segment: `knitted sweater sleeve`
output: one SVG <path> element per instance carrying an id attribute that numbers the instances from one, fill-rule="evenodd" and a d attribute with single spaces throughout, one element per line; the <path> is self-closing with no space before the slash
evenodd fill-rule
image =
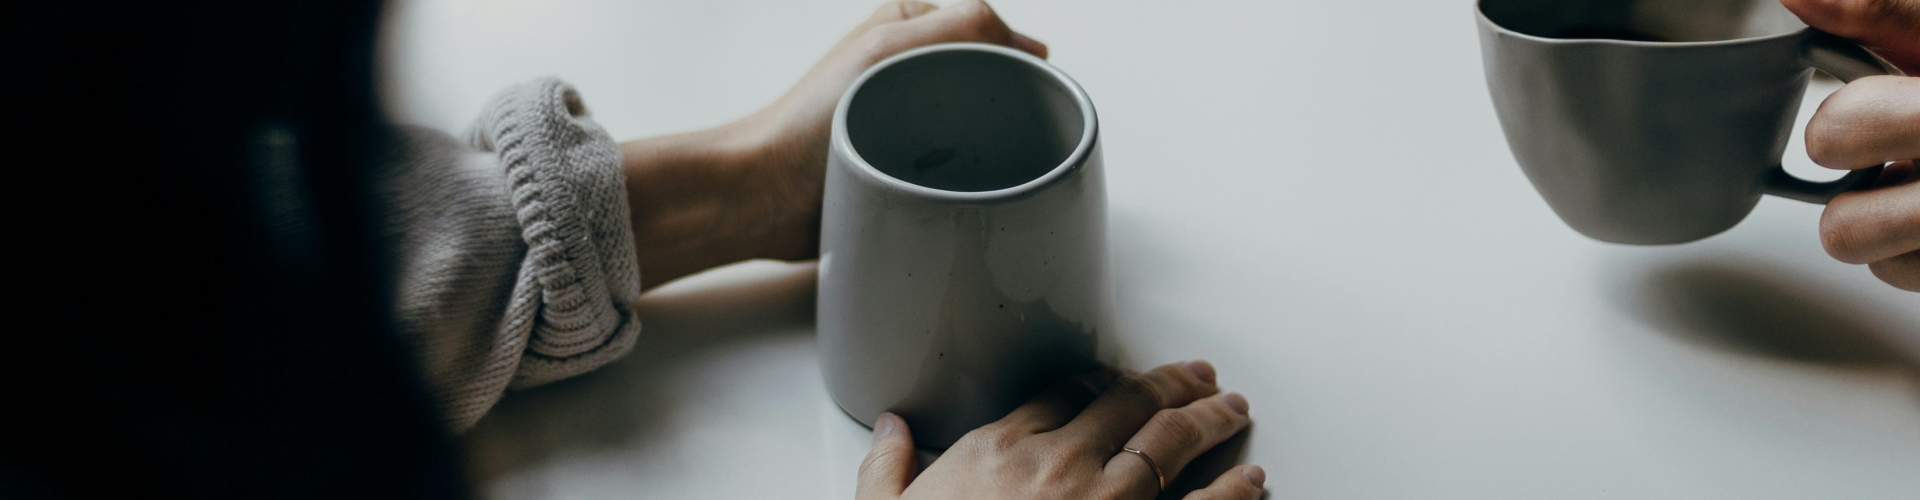
<path id="1" fill-rule="evenodd" d="M 379 187 L 386 235 L 393 249 L 398 327 L 419 353 L 420 365 L 451 431 L 467 430 L 511 388 L 530 387 L 584 373 L 619 358 L 631 348 L 640 328 L 631 306 L 641 290 L 618 146 L 589 116 L 576 91 L 557 79 L 542 79 L 512 87 L 493 99 L 462 141 L 435 130 L 405 126 L 390 153 Z"/>

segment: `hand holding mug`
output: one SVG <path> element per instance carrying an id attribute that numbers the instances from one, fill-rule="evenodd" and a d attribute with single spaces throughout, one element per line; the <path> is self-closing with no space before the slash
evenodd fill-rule
<path id="1" fill-rule="evenodd" d="M 1877 277 L 1895 287 L 1920 292 L 1920 173 L 1916 173 L 1915 158 L 1920 158 L 1920 77 L 1877 76 L 1855 80 L 1825 100 L 1806 130 L 1807 150 L 1815 163 L 1831 168 L 1851 170 L 1888 164 L 1871 188 L 1841 194 L 1830 201 L 1822 217 L 1820 231 L 1822 244 L 1835 259 L 1854 264 L 1866 264 Z M 1783 4 L 1809 25 L 1862 43 L 1910 75 L 1920 74 L 1920 0 L 1847 1 L 1833 0 L 1782 0 Z"/>
<path id="2" fill-rule="evenodd" d="M 897 1 L 884 3 L 840 41 L 780 99 L 747 117 L 709 130 L 631 141 L 622 144 L 635 237 L 643 284 L 647 288 L 705 269 L 752 258 L 800 260 L 816 256 L 825 158 L 831 118 L 843 90 L 866 69 L 887 57 L 921 46 L 949 42 L 981 42 L 1006 46 L 1044 58 L 1047 46 L 1011 30 L 983 0 L 963 0 L 943 8 L 925 2 Z"/>

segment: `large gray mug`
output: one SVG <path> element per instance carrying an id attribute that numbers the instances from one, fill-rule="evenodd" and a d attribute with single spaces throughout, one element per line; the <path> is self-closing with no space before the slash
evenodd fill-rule
<path id="1" fill-rule="evenodd" d="M 1056 378 L 1099 367 L 1100 336 L 1112 330 L 1106 250 L 1104 181 L 1094 108 L 1080 86 L 1040 58 L 1000 46 L 968 43 L 927 46 L 883 60 L 857 79 L 843 96 L 832 123 L 821 234 L 817 316 L 823 370 L 830 396 L 850 415 L 869 427 L 882 411 L 902 415 L 921 446 L 946 448 L 969 430 L 1001 418 Z"/>
<path id="2" fill-rule="evenodd" d="M 1561 219 L 1584 235 L 1603 241 L 1631 244 L 1676 244 L 1716 235 L 1741 221 L 1765 193 L 1818 204 L 1871 182 L 1880 168 L 1859 170 L 1831 182 L 1810 182 L 1786 174 L 1780 163 L 1803 94 L 1814 68 L 1847 81 L 1892 71 L 1854 43 L 1806 26 L 1774 0 L 1479 0 L 1478 19 L 1486 78 L 1511 150 L 1532 184 Z"/>

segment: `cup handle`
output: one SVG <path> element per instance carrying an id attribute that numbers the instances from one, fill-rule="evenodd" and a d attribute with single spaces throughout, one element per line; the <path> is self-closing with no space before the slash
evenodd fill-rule
<path id="1" fill-rule="evenodd" d="M 1805 63 L 1810 67 L 1818 69 L 1846 82 L 1869 76 L 1900 73 L 1854 42 L 1820 30 L 1809 28 L 1802 49 Z M 1788 174 L 1783 167 L 1776 167 L 1767 183 L 1766 194 L 1823 205 L 1839 194 L 1871 185 L 1883 167 L 1875 166 L 1855 170 L 1836 180 L 1824 182 L 1807 181 Z"/>

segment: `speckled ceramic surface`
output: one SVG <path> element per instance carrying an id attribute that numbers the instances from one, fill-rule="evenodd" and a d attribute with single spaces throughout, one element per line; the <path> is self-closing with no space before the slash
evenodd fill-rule
<path id="1" fill-rule="evenodd" d="M 850 87 L 835 115 L 825 191 L 817 313 L 823 370 L 831 396 L 848 414 L 868 425 L 883 411 L 903 415 L 921 446 L 946 447 L 970 429 L 997 420 L 1055 378 L 1097 367 L 1103 334 L 1111 329 L 1106 243 L 1106 201 L 1095 113 L 1085 93 L 1069 77 L 1041 59 L 999 45 L 943 44 L 909 51 L 877 64 Z"/>

